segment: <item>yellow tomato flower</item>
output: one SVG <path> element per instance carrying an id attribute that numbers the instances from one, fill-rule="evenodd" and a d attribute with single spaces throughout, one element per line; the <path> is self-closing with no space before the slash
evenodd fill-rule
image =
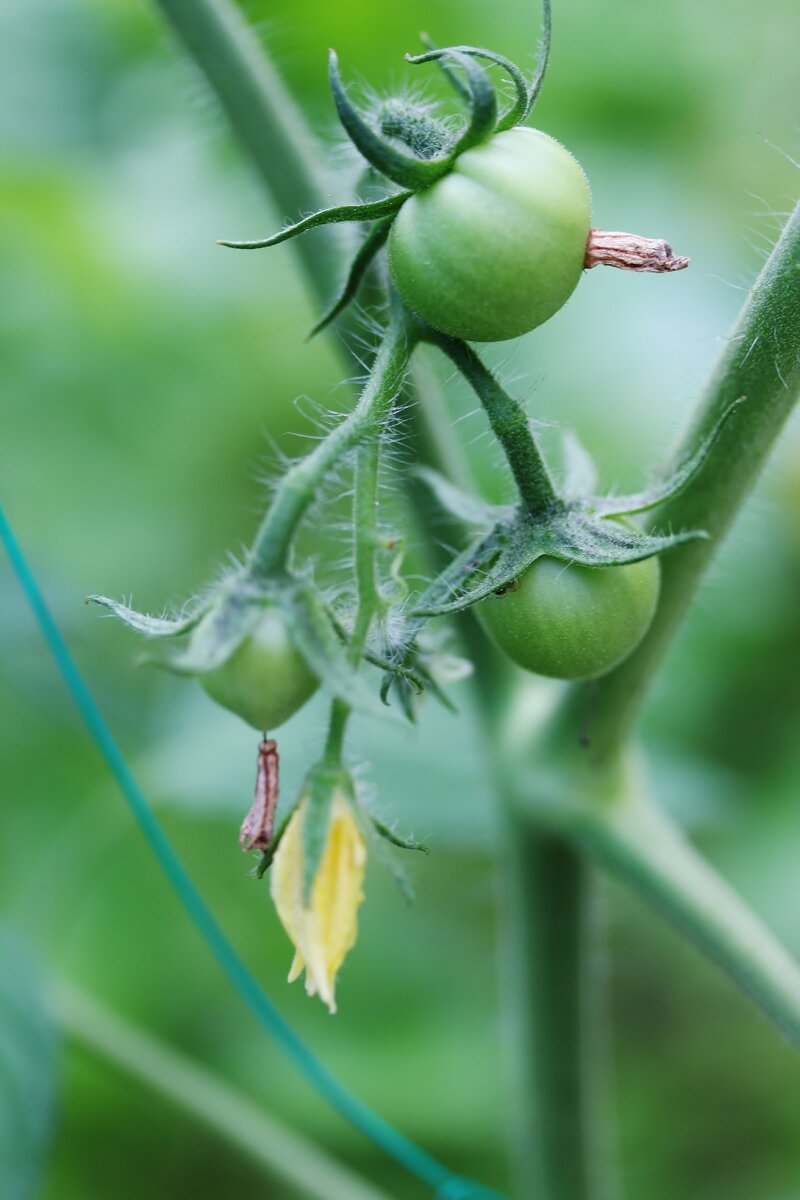
<path id="1" fill-rule="evenodd" d="M 358 909 L 363 899 L 363 882 L 366 864 L 366 845 L 347 797 L 338 787 L 332 797 L 325 846 L 307 904 L 303 895 L 303 820 L 308 807 L 308 798 L 304 797 L 293 814 L 280 842 L 271 869 L 271 895 L 281 921 L 296 949 L 288 979 L 291 983 L 306 968 L 305 987 L 309 995 L 317 994 L 333 1014 L 336 1010 L 334 991 L 337 974 L 348 952 L 356 941 Z"/>

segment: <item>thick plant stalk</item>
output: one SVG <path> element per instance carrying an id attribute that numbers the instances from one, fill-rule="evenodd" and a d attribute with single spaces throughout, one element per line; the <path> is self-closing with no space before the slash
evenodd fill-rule
<path id="1" fill-rule="evenodd" d="M 320 210 L 328 203 L 326 174 L 321 166 L 323 155 L 297 106 L 233 0 L 154 0 L 189 54 L 205 76 L 278 209 L 286 215 Z M 327 300 L 336 283 L 336 256 L 319 254 L 321 240 L 334 247 L 338 234 L 328 229 L 310 239 L 300 239 L 296 247 L 308 280 L 318 298 Z"/>
<path id="2" fill-rule="evenodd" d="M 666 915 L 671 922 L 727 973 L 794 1045 L 800 1050 L 800 967 L 750 908 L 689 843 L 678 828 L 652 802 L 626 802 L 595 818 L 589 818 L 575 830 L 578 845 L 605 864 Z"/>
<path id="3" fill-rule="evenodd" d="M 696 450 L 730 404 L 742 397 L 746 398 L 721 432 L 702 472 L 684 492 L 660 508 L 649 522 L 660 529 L 703 528 L 710 537 L 681 544 L 662 557 L 662 591 L 656 617 L 646 639 L 634 654 L 598 684 L 592 739 L 596 753 L 611 752 L 623 742 L 638 712 L 648 686 L 658 668 L 716 550 L 760 472 L 800 394 L 800 208 L 798 204 L 756 282 L 714 372 L 699 412 L 676 455 L 680 461 Z"/>
<path id="4" fill-rule="evenodd" d="M 590 1137 L 586 1125 L 589 1114 L 584 989 L 587 890 L 586 867 L 570 845 L 515 818 L 508 828 L 506 864 L 510 912 L 504 974 L 512 1021 L 517 1096 L 513 1134 L 519 1196 L 547 1200 L 587 1200 L 591 1195 Z"/>
<path id="5" fill-rule="evenodd" d="M 388 1200 L 386 1195 L 280 1121 L 263 1110 L 213 1074 L 65 981 L 55 989 L 54 1005 L 56 1018 L 64 1031 L 75 1042 L 195 1118 L 261 1168 L 266 1178 L 303 1200 Z"/>

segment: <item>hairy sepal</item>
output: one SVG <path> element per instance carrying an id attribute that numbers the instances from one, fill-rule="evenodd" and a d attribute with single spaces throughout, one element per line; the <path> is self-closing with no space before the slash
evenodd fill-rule
<path id="1" fill-rule="evenodd" d="M 148 638 L 168 638 L 177 637 L 189 632 L 197 626 L 211 606 L 212 601 L 208 600 L 184 616 L 174 618 L 156 617 L 137 611 L 123 603 L 101 595 L 89 595 L 85 603 L 93 603 L 104 607 L 127 626 Z"/>
<path id="2" fill-rule="evenodd" d="M 411 616 L 419 619 L 459 612 L 511 584 L 540 557 L 547 556 L 569 563 L 593 567 L 621 566 L 655 556 L 685 541 L 706 535 L 695 530 L 666 535 L 645 533 L 626 525 L 565 507 L 538 520 L 523 512 L 510 523 L 500 524 L 486 537 L 477 541 L 457 558 L 447 571 L 434 582 L 412 611 Z M 440 598 L 443 592 L 449 593 L 448 599 Z"/>
<path id="3" fill-rule="evenodd" d="M 462 523 L 487 531 L 512 514 L 511 507 L 493 506 L 459 488 L 440 473 L 426 466 L 415 467 L 414 473 L 429 489 L 440 506 L 446 513 Z"/>
<path id="4" fill-rule="evenodd" d="M 344 205 L 316 212 L 266 238 L 248 241 L 219 240 L 217 244 L 231 249 L 248 250 L 269 248 L 323 225 L 334 223 L 376 221 L 396 214 L 412 193 L 408 191 L 402 191 L 379 200 L 360 204 Z"/>
<path id="5" fill-rule="evenodd" d="M 349 660 L 340 632 L 323 598 L 311 580 L 287 576 L 272 593 L 272 599 L 281 611 L 292 633 L 293 640 L 314 674 L 318 677 L 323 686 L 355 710 L 368 715 L 385 715 L 386 711 L 366 681 Z"/>
<path id="6" fill-rule="evenodd" d="M 638 493 L 604 498 L 594 497 L 588 505 L 595 514 L 605 516 L 633 514 L 650 510 L 679 495 L 695 480 L 707 462 L 722 431 L 738 408 L 747 400 L 742 396 L 727 408 L 695 452 L 676 466 L 664 480 Z"/>

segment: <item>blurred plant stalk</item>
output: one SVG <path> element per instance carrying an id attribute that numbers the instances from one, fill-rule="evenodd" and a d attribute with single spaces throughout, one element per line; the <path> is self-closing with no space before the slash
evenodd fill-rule
<path id="1" fill-rule="evenodd" d="M 387 1194 L 370 1184 L 276 1118 L 267 1113 L 213 1073 L 161 1041 L 68 982 L 62 980 L 54 986 L 52 1003 L 55 1019 L 72 1041 L 116 1068 L 137 1083 L 158 1093 L 246 1156 L 263 1171 L 266 1177 L 303 1200 L 388 1200 Z"/>

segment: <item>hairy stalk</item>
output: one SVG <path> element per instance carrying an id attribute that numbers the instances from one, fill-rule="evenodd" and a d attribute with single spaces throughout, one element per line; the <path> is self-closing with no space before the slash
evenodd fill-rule
<path id="1" fill-rule="evenodd" d="M 354 572 L 357 594 L 357 603 L 354 623 L 349 642 L 350 662 L 356 667 L 364 654 L 370 627 L 380 602 L 375 570 L 375 558 L 378 534 L 377 521 L 378 487 L 382 438 L 380 432 L 360 445 L 356 463 L 353 511 L 354 545 Z M 351 708 L 345 701 L 337 698 L 332 703 L 329 731 L 325 751 L 325 758 L 333 764 L 341 762 L 344 739 Z"/>
<path id="2" fill-rule="evenodd" d="M 597 753 L 611 752 L 622 744 L 637 715 L 648 686 L 658 668 L 716 550 L 760 472 L 800 394 L 800 208 L 799 204 L 754 286 L 717 365 L 696 418 L 677 453 L 677 462 L 694 452 L 732 402 L 746 397 L 720 434 L 701 473 L 686 490 L 656 511 L 649 524 L 664 529 L 698 528 L 707 531 L 709 539 L 686 542 L 662 557 L 662 587 L 658 610 L 651 629 L 639 649 L 617 669 L 599 682 L 592 738 Z"/>
<path id="3" fill-rule="evenodd" d="M 55 990 L 54 1004 L 57 1021 L 72 1040 L 198 1120 L 215 1134 L 249 1157 L 273 1183 L 304 1200 L 387 1200 L 386 1194 L 338 1162 L 209 1071 L 66 982 L 59 983 Z"/>
<path id="4" fill-rule="evenodd" d="M 327 179 L 320 165 L 324 157 L 297 106 L 233 0 L 154 0 L 193 60 L 205 76 L 276 205 L 282 213 L 317 211 L 327 204 Z M 314 238 L 300 241 L 296 248 L 317 298 L 327 300 L 338 280 L 338 254 L 320 254 L 321 239 L 327 239 L 328 249 L 337 247 L 337 234 L 328 229 Z"/>
<path id="5" fill-rule="evenodd" d="M 402 385 L 413 344 L 413 333 L 401 309 L 395 308 L 369 377 L 355 408 L 311 453 L 293 465 L 281 479 L 249 555 L 248 568 L 253 577 L 268 576 L 284 569 L 298 525 L 315 497 L 320 483 L 342 457 L 358 443 L 377 437 L 390 412 Z"/>
<path id="6" fill-rule="evenodd" d="M 557 498 L 545 465 L 538 450 L 522 405 L 508 394 L 470 346 L 464 342 L 431 332 L 428 339 L 445 353 L 469 382 L 482 404 L 494 433 L 503 449 L 523 503 L 530 513 L 537 514 L 557 505 Z"/>

